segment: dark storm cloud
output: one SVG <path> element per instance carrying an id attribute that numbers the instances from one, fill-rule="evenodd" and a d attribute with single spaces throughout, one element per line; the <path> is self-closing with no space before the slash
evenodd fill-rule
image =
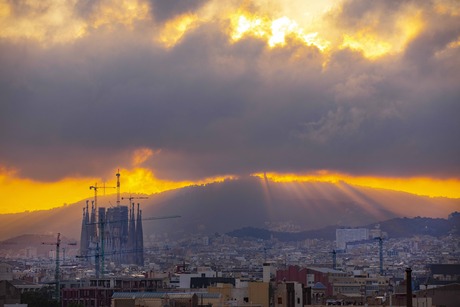
<path id="1" fill-rule="evenodd" d="M 180 0 L 170 0 L 166 1 L 162 0 L 150 0 L 151 5 L 154 18 L 157 22 L 163 22 L 167 20 L 172 19 L 177 16 L 186 13 L 192 12 L 198 9 L 210 0 L 186 0 L 188 1 Z"/>
<path id="2" fill-rule="evenodd" d="M 186 35 L 180 43 L 169 50 L 152 43 L 154 28 L 140 32 L 121 27 L 115 31 L 95 30 L 89 35 L 70 44 L 46 47 L 27 41 L 13 43 L 5 39 L 0 41 L 0 87 L 2 94 L 0 108 L 0 164 L 20 169 L 22 176 L 50 180 L 70 175 L 96 175 L 117 167 L 129 167 L 132 151 L 144 147 L 160 151 L 143 165 L 151 168 L 162 178 L 193 179 L 224 174 L 246 174 L 263 171 L 296 172 L 325 169 L 361 174 L 411 176 L 431 174 L 441 177 L 459 176 L 460 146 L 456 139 L 460 131 L 458 118 L 460 94 L 456 80 L 460 80 L 458 49 L 448 47 L 460 36 L 455 18 L 425 12 L 427 30 L 410 43 L 404 54 L 368 61 L 359 52 L 346 49 L 333 52 L 324 68 L 325 57 L 317 48 L 294 44 L 284 48 L 268 49 L 262 41 L 248 38 L 231 45 L 217 23 L 199 27 Z M 191 2 L 159 1 L 152 4 L 154 12 L 165 19 L 202 5 L 203 1 Z M 380 14 L 391 13 L 399 7 L 380 2 Z M 346 8 L 340 18 L 345 19 L 359 8 Z M 360 5 L 369 9 L 365 1 L 352 1 L 348 5 Z"/>

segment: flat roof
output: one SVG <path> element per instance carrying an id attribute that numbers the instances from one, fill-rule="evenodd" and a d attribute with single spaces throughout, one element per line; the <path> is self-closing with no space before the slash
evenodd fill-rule
<path id="1" fill-rule="evenodd" d="M 165 298 L 176 299 L 190 298 L 196 294 L 200 298 L 202 297 L 206 299 L 217 299 L 221 297 L 220 293 L 196 292 L 115 292 L 112 296 L 113 299 L 126 299 L 149 298 L 153 298 L 151 299 L 157 298 L 161 299 Z"/>

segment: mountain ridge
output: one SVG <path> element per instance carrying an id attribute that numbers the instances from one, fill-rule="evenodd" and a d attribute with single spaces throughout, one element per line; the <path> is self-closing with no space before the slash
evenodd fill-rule
<path id="1" fill-rule="evenodd" d="M 438 237 L 451 234 L 456 235 L 460 235 L 460 230 L 457 225 L 460 225 L 460 212 L 452 212 L 447 219 L 423 217 L 416 217 L 410 218 L 404 217 L 396 218 L 367 225 L 358 226 L 357 228 L 363 228 L 372 229 L 378 226 L 382 231 L 387 233 L 389 238 L 398 238 L 409 237 L 417 235 L 428 235 Z M 286 232 L 272 231 L 268 229 L 263 229 L 251 227 L 246 227 L 229 232 L 227 235 L 234 237 L 259 239 L 266 240 L 273 238 L 282 241 L 300 241 L 308 239 L 316 239 L 335 240 L 335 232 L 337 227 L 333 225 L 319 229 L 297 232 Z M 352 227 L 344 227 L 347 228 L 354 228 Z"/>
<path id="2" fill-rule="evenodd" d="M 211 234 L 216 232 L 224 233 L 247 226 L 262 227 L 268 222 L 291 223 L 303 231 L 317 229 L 327 226 L 349 226 L 353 227 L 405 216 L 410 217 L 421 216 L 444 218 L 450 213 L 460 209 L 460 199 L 436 198 L 415 195 L 408 193 L 352 186 L 342 182 L 337 184 L 316 182 L 307 182 L 280 183 L 253 177 L 249 177 L 202 185 L 197 185 L 150 195 L 148 199 L 142 201 L 143 218 L 155 216 L 182 215 L 180 219 L 160 221 L 145 221 L 143 224 L 145 236 L 167 233 L 173 237 L 193 233 Z M 82 210 L 88 198 L 72 204 L 54 209 L 0 215 L 0 240 L 25 233 L 60 233 L 71 238 L 79 238 L 81 226 Z M 109 207 L 115 201 L 115 195 L 98 197 L 100 207 Z"/>

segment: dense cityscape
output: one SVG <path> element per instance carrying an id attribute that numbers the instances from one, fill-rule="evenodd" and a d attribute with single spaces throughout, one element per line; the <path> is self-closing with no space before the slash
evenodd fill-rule
<path id="1" fill-rule="evenodd" d="M 20 249 L 10 242 L 11 248 L 4 244 L 0 251 L 3 304 L 29 302 L 29 306 L 40 306 L 45 299 L 50 306 L 190 306 L 204 305 L 211 306 L 281 306 L 328 305 L 356 305 L 407 306 L 407 275 L 409 270 L 413 306 L 455 306 L 460 294 L 460 237 L 456 234 L 439 237 L 425 235 L 406 238 L 389 238 L 384 230 L 377 226 L 373 229 L 358 228 L 336 229 L 336 240 L 311 239 L 300 241 L 284 242 L 274 238 L 267 240 L 231 236 L 217 233 L 211 235 L 193 234 L 178 240 L 169 238 L 167 234 L 144 234 L 142 261 L 132 255 L 139 255 L 139 249 L 122 249 L 117 253 L 112 250 L 104 254 L 99 251 L 82 256 L 81 250 L 86 248 L 69 239 L 57 237 L 57 242 L 41 242 L 42 246 L 33 245 Z M 283 229 L 295 229 L 295 225 L 288 224 L 276 226 Z"/>

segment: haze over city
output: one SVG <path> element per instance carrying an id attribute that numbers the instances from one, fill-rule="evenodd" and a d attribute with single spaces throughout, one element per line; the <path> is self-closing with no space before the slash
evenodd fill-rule
<path id="1" fill-rule="evenodd" d="M 269 0 L 227 1 L 205 0 L 181 1 L 138 0 L 64 1 L 0 1 L 0 191 L 2 195 L 0 214 L 55 208 L 93 196 L 90 185 L 113 187 L 117 170 L 123 175 L 123 192 L 151 194 L 192 185 L 211 183 L 250 175 L 276 182 L 314 182 L 339 183 L 405 192 L 433 197 L 460 198 L 460 120 L 460 3 L 453 0 L 419 1 L 375 1 L 353 0 L 331 1 L 281 1 Z M 107 194 L 116 192 L 107 188 Z"/>

